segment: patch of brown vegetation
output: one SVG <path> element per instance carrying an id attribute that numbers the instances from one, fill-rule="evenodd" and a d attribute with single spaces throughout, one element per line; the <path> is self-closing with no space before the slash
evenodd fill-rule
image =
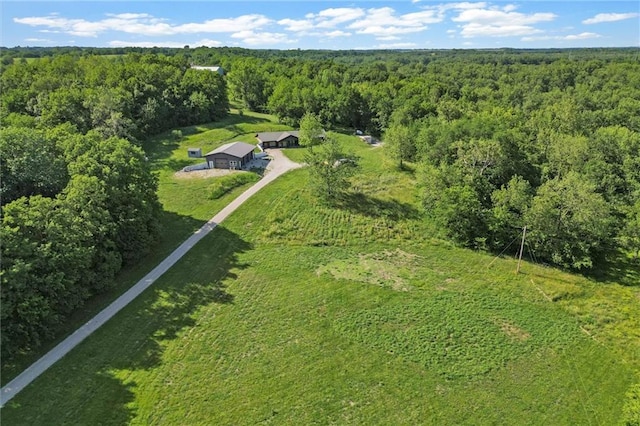
<path id="1" fill-rule="evenodd" d="M 397 291 L 410 291 L 411 287 L 407 281 L 413 277 L 413 270 L 420 256 L 397 249 L 395 251 L 387 250 L 375 253 L 359 254 L 356 261 L 346 259 L 332 262 L 327 265 L 322 266 L 315 272 L 319 275 L 328 272 L 337 279 L 347 279 L 377 285 Z"/>
<path id="2" fill-rule="evenodd" d="M 514 325 L 503 320 L 500 325 L 501 329 L 506 335 L 515 340 L 522 341 L 528 340 L 531 336 L 529 333 Z"/>

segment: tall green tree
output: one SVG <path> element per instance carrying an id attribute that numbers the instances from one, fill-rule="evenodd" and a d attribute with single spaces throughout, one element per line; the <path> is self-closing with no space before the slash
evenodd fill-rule
<path id="1" fill-rule="evenodd" d="M 383 138 L 385 150 L 388 152 L 390 157 L 395 160 L 401 169 L 403 166 L 403 161 L 409 161 L 413 160 L 416 153 L 415 138 L 415 133 L 413 128 L 408 124 L 404 124 L 394 121 L 385 132 Z"/>
<path id="2" fill-rule="evenodd" d="M 625 222 L 620 233 L 620 237 L 622 242 L 622 246 L 632 254 L 633 258 L 637 260 L 640 259 L 640 199 L 628 209 Z"/>
<path id="3" fill-rule="evenodd" d="M 530 184 L 520 176 L 516 175 L 504 186 L 492 193 L 492 202 L 491 217 L 489 222 L 489 226 L 491 233 L 492 245 L 497 249 L 501 249 L 505 247 L 517 237 L 520 233 L 520 229 L 526 225 L 524 218 L 526 213 L 530 207 L 533 195 L 533 190 Z"/>
<path id="4" fill-rule="evenodd" d="M 306 113 L 300 121 L 299 142 L 301 146 L 307 147 L 312 151 L 314 146 L 322 143 L 324 136 L 324 129 L 318 116 L 311 113 Z"/>
<path id="5" fill-rule="evenodd" d="M 257 111 L 261 110 L 266 106 L 269 94 L 269 88 L 267 79 L 264 71 L 255 60 L 248 58 L 244 58 L 234 62 L 233 66 L 228 75 L 228 79 L 234 98 L 242 102 L 250 111 Z"/>
<path id="6" fill-rule="evenodd" d="M 613 245 L 613 219 L 609 205 L 600 194 L 596 193 L 593 185 L 574 172 L 570 172 L 564 177 L 548 181 L 539 188 L 525 217 L 530 230 L 529 239 L 537 256 L 561 266 L 574 269 L 589 269 L 594 265 L 594 261 Z"/>
<path id="7" fill-rule="evenodd" d="M 143 150 L 122 139 L 112 138 L 103 141 L 98 134 L 90 132 L 83 139 L 82 144 L 74 143 L 66 148 L 73 154 L 66 154 L 75 160 L 69 164 L 69 170 L 72 175 L 94 176 L 104 183 L 109 201 L 108 210 L 115 222 L 116 230 L 115 241 L 125 263 L 134 261 L 146 253 L 159 234 L 157 219 L 160 208 L 156 193 L 158 180 L 151 174 Z"/>
<path id="8" fill-rule="evenodd" d="M 69 179 L 67 166 L 55 141 L 46 137 L 45 132 L 29 128 L 8 127 L 0 130 L 0 188 L 0 197 L 5 204 L 22 196 L 40 195 L 52 197 L 59 193 L 65 186 Z"/>
<path id="9" fill-rule="evenodd" d="M 318 149 L 305 155 L 305 162 L 309 165 L 310 181 L 311 187 L 318 196 L 324 200 L 329 202 L 334 201 L 347 191 L 351 185 L 349 178 L 357 172 L 358 168 L 358 158 L 354 155 L 345 153 L 339 141 L 333 137 L 327 137 L 326 141 L 320 145 Z"/>

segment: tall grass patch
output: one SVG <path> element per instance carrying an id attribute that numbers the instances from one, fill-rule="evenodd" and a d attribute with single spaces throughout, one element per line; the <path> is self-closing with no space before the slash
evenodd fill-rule
<path id="1" fill-rule="evenodd" d="M 259 178 L 257 174 L 249 172 L 238 172 L 216 178 L 213 183 L 208 186 L 209 198 L 212 199 L 218 199 L 235 188 L 250 183 L 258 182 Z"/>
<path id="2" fill-rule="evenodd" d="M 582 338 L 576 325 L 549 309 L 539 309 L 535 306 L 497 298 L 489 294 L 463 294 L 445 291 L 421 297 L 399 298 L 381 307 L 350 312 L 336 323 L 336 330 L 366 346 L 416 362 L 446 379 L 475 379 L 506 366 L 510 362 L 548 348 L 565 349 Z"/>

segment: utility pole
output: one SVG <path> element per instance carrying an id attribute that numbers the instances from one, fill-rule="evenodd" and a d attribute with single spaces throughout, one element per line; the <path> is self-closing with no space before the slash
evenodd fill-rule
<path id="1" fill-rule="evenodd" d="M 518 274 L 520 270 L 521 261 L 522 257 L 525 238 L 527 228 L 528 227 L 524 226 L 520 250 L 519 253 L 519 257 L 516 272 L 516 274 Z"/>

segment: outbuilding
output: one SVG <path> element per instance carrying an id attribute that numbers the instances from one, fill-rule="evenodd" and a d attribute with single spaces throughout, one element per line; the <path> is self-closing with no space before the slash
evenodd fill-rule
<path id="1" fill-rule="evenodd" d="M 264 132 L 256 134 L 256 137 L 261 148 L 265 149 L 270 148 L 282 148 L 295 147 L 299 146 L 299 131 L 281 131 L 279 132 Z"/>
<path id="2" fill-rule="evenodd" d="M 231 169 L 242 169 L 254 158 L 253 153 L 256 146 L 242 142 L 233 142 L 221 146 L 210 152 L 205 155 L 208 168 Z"/>

